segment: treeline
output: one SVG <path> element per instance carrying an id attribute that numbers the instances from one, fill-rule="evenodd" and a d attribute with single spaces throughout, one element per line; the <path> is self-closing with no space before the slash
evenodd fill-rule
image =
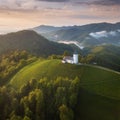
<path id="1" fill-rule="evenodd" d="M 0 85 L 2 85 L 8 81 L 17 71 L 26 65 L 36 60 L 37 58 L 34 56 L 25 51 L 21 51 L 17 50 L 15 51 L 11 51 L 7 53 L 2 55 L 0 58 Z"/>
<path id="2" fill-rule="evenodd" d="M 9 86 L 4 86 L 0 87 L 0 109 L 0 118 L 2 118 L 2 120 L 74 120 L 75 118 L 75 109 L 77 105 L 79 87 L 80 80 L 76 77 L 75 79 L 71 79 L 59 77 L 58 78 L 54 80 L 50 80 L 47 78 L 43 78 L 39 80 L 34 79 L 30 80 L 27 84 L 23 85 L 19 90 L 15 90 Z"/>
<path id="3" fill-rule="evenodd" d="M 115 70 L 120 72 L 120 57 L 115 55 L 111 55 L 111 53 L 108 54 L 104 53 L 106 54 L 103 53 L 101 54 L 87 54 L 89 55 L 82 57 L 81 55 L 81 58 L 79 60 L 80 63 L 91 64 L 105 67 L 111 69 Z"/>
<path id="4" fill-rule="evenodd" d="M 91 64 L 97 64 L 97 65 L 112 69 L 120 72 L 120 48 L 119 46 L 109 45 L 101 45 L 103 46 L 98 46 L 87 48 L 86 48 L 83 50 L 84 54 L 83 56 L 85 57 L 81 57 L 80 62 Z"/>

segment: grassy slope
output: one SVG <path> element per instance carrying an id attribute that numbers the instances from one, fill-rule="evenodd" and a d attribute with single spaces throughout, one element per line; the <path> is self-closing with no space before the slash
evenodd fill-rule
<path id="1" fill-rule="evenodd" d="M 79 76 L 81 76 L 80 72 L 81 74 L 82 67 L 76 66 L 69 64 L 62 64 L 60 60 L 48 60 L 42 61 L 38 60 L 38 61 L 29 65 L 25 67 L 20 71 L 12 78 L 11 83 L 15 88 L 18 88 L 22 85 L 28 81 L 33 78 L 35 78 L 39 80 L 40 78 L 47 77 L 51 79 L 53 79 L 57 77 L 58 76 L 68 77 L 67 76 L 70 78 L 75 78 L 75 76 L 81 77 Z M 70 74 L 71 73 L 73 74 Z"/>
<path id="2" fill-rule="evenodd" d="M 31 79 L 34 78 L 38 79 L 38 80 L 43 77 L 47 77 L 51 79 L 55 79 L 58 76 L 66 77 L 71 78 L 79 77 L 81 81 L 81 87 L 86 89 L 86 90 L 90 91 L 99 95 L 106 96 L 111 98 L 120 99 L 120 91 L 119 87 L 120 81 L 120 74 L 107 70 L 102 69 L 95 67 L 84 65 L 76 65 L 66 64 L 62 64 L 60 60 L 45 60 L 41 61 L 38 61 L 29 65 L 25 67 L 15 75 L 12 79 L 10 83 L 16 88 L 18 88 Z"/>
<path id="3" fill-rule="evenodd" d="M 109 98 L 94 94 L 90 92 L 85 90 L 86 89 L 81 89 L 80 92 L 79 98 L 78 102 L 79 101 L 76 107 L 76 113 L 75 111 L 76 115 L 74 116 L 76 116 L 76 120 L 120 120 L 120 101 L 113 99 L 109 99 Z"/>
<path id="4" fill-rule="evenodd" d="M 15 75 L 12 79 L 10 83 L 13 87 L 18 88 L 32 78 L 40 79 L 41 78 L 45 76 L 50 78 L 53 79 L 57 76 L 62 76 L 64 77 L 75 78 L 77 75 L 80 79 L 81 83 L 81 87 L 79 93 L 79 97 L 78 102 L 76 106 L 76 113 L 75 111 L 76 120 L 119 120 L 120 118 L 120 92 L 120 87 L 119 89 L 120 81 L 120 74 L 115 72 L 98 68 L 93 66 L 85 65 L 76 65 L 66 64 L 62 64 L 60 60 L 46 60 L 40 61 L 40 60 L 36 62 L 29 65 L 25 67 Z"/>

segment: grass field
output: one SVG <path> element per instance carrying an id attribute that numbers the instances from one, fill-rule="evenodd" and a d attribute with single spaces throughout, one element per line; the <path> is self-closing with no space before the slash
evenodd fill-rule
<path id="1" fill-rule="evenodd" d="M 33 78 L 37 79 L 38 80 L 44 77 L 46 77 L 52 80 L 53 79 L 57 78 L 59 76 L 63 77 L 67 77 L 71 79 L 73 79 L 76 77 L 78 77 L 79 78 L 81 83 L 81 87 L 86 89 L 86 90 L 90 91 L 99 95 L 106 96 L 115 99 L 120 99 L 120 87 L 119 89 L 120 81 L 120 74 L 118 74 L 112 71 L 101 69 L 103 68 L 98 68 L 93 66 L 81 65 L 63 64 L 62 64 L 60 60 L 38 60 L 38 61 L 31 64 L 30 64 L 22 69 L 14 76 L 10 82 L 11 85 L 16 88 L 20 88 L 22 85 L 26 83 Z"/>
<path id="2" fill-rule="evenodd" d="M 60 60 L 43 60 L 45 61 L 38 60 L 38 61 L 31 64 L 25 67 L 18 72 L 12 79 L 10 83 L 16 88 L 20 88 L 19 87 L 33 78 L 34 78 L 38 80 L 44 77 L 48 77 L 50 79 L 54 79 L 58 77 L 59 76 L 71 78 L 75 78 L 77 75 L 80 79 L 81 75 L 82 72 L 83 68 L 84 67 L 80 67 L 76 65 L 66 64 L 62 64 Z"/>
<path id="3" fill-rule="evenodd" d="M 79 97 L 78 102 L 76 106 L 76 113 L 75 111 L 76 120 L 120 120 L 120 86 L 120 74 L 110 70 L 95 66 L 87 65 L 78 65 L 66 64 L 62 64 L 60 60 L 39 60 L 35 62 L 31 64 L 30 64 L 22 69 L 12 78 L 10 82 L 11 86 L 15 88 L 15 89 L 19 89 L 23 84 L 27 83 L 30 79 L 34 78 L 38 80 L 44 77 L 46 77 L 52 80 L 59 76 L 63 77 L 67 77 L 71 79 L 77 77 L 80 79 L 80 86 Z"/>

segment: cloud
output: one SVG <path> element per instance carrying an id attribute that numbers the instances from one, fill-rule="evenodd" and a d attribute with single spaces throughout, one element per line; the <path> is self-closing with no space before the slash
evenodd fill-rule
<path id="1" fill-rule="evenodd" d="M 111 32 L 103 31 L 99 31 L 101 32 L 90 33 L 89 35 L 97 39 L 104 37 L 112 36 L 116 36 L 117 35 L 117 31 L 109 31 Z"/>
<path id="2" fill-rule="evenodd" d="M 115 5 L 119 6 L 120 4 L 120 0 L 86 0 L 82 1 L 84 0 L 80 0 L 78 1 L 76 0 L 72 3 L 75 3 L 77 5 L 89 5 L 87 6 L 92 5 L 96 5 L 107 6 L 111 6 Z"/>
<path id="3" fill-rule="evenodd" d="M 36 0 L 38 1 L 51 2 L 66 2 L 70 0 Z"/>
<path id="4" fill-rule="evenodd" d="M 119 6 L 120 4 L 120 0 L 83 0 L 85 1 L 81 0 L 0 0 L 0 9 L 19 10 L 17 9 L 22 10 L 27 10 L 31 9 L 32 10 L 41 9 L 47 7 L 47 8 L 49 7 L 54 8 L 59 6 L 59 8 L 64 7 L 66 5 L 70 7 L 71 6 L 76 8 L 79 7 L 83 7 L 83 5 L 87 6 L 92 6 L 93 8 L 96 6 L 110 6 L 113 7 L 113 5 L 116 6 Z M 94 6 L 91 5 L 96 5 Z M 119 7 L 115 7 L 117 8 Z M 60 3 L 62 4 L 59 4 Z"/>
<path id="5" fill-rule="evenodd" d="M 56 8 L 54 9 L 60 9 L 62 6 L 63 8 L 64 2 L 70 1 L 68 0 L 19 0 L 21 1 L 15 0 L 9 0 L 3 1 L 5 0 L 0 0 L 0 10 L 18 10 L 16 11 L 21 10 L 21 11 L 26 10 L 38 10 L 50 8 L 52 9 Z M 59 4 L 60 3 L 62 4 Z"/>
<path id="6" fill-rule="evenodd" d="M 105 31 L 99 31 L 101 32 L 90 33 L 89 35 L 96 38 L 107 37 L 107 32 Z"/>
<path id="7" fill-rule="evenodd" d="M 120 29 L 116 30 L 119 32 L 120 32 Z"/>
<path id="8" fill-rule="evenodd" d="M 88 15 L 84 14 L 77 14 L 79 15 L 74 14 L 74 15 L 69 16 L 77 19 L 90 19 L 92 20 L 97 19 L 101 19 L 99 18 L 103 19 L 105 17 L 95 15 L 91 15 L 87 14 Z"/>
<path id="9" fill-rule="evenodd" d="M 79 25 L 91 23 L 106 22 L 119 22 L 120 18 L 120 15 L 118 11 L 120 11 L 120 6 L 119 8 L 120 2 L 116 0 L 91 0 L 45 0 L 0 0 L 0 23 L 3 24 L 10 26 L 7 28 L 4 26 L 1 28 L 0 29 L 6 28 L 5 29 L 12 28 L 17 25 L 17 29 L 20 25 L 21 26 L 25 28 L 33 26 L 36 26 L 40 24 L 57 25 L 59 26 L 64 25 Z M 112 32 L 110 33 L 114 35 L 114 33 Z M 113 5 L 110 4 L 114 3 L 113 4 Z"/>
<path id="10" fill-rule="evenodd" d="M 93 1 L 92 4 L 99 5 L 109 6 L 110 5 L 120 5 L 120 0 L 101 0 L 97 1 Z"/>

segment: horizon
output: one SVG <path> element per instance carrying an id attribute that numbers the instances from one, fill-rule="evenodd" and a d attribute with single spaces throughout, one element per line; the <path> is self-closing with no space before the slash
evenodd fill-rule
<path id="1" fill-rule="evenodd" d="M 5 35 L 11 33 L 13 33 L 26 30 L 30 30 L 34 28 L 36 28 L 42 26 L 55 27 L 68 27 L 77 26 L 81 26 L 93 24 L 99 24 L 104 23 L 111 24 L 115 24 L 120 23 L 120 22 L 112 22 L 114 23 L 110 22 L 112 23 L 108 22 L 101 22 L 97 23 L 89 23 L 81 25 L 78 24 L 78 25 L 73 24 L 75 25 L 60 25 L 62 26 L 52 25 L 43 24 L 36 26 L 34 26 L 30 28 L 28 28 L 30 27 L 26 28 L 15 30 L 8 32 L 0 33 L 0 35 Z"/>
<path id="2" fill-rule="evenodd" d="M 115 23 L 120 22 L 120 15 L 118 11 L 120 11 L 120 1 L 118 0 L 105 0 L 107 1 L 101 0 L 83 0 L 85 1 L 79 0 L 28 0 L 30 1 L 24 0 L 0 0 L 0 33 L 6 33 L 13 32 L 25 29 L 27 29 L 35 27 L 42 25 L 57 26 L 65 26 L 84 25 L 94 23 L 100 23 L 104 22 L 111 23 Z"/>

